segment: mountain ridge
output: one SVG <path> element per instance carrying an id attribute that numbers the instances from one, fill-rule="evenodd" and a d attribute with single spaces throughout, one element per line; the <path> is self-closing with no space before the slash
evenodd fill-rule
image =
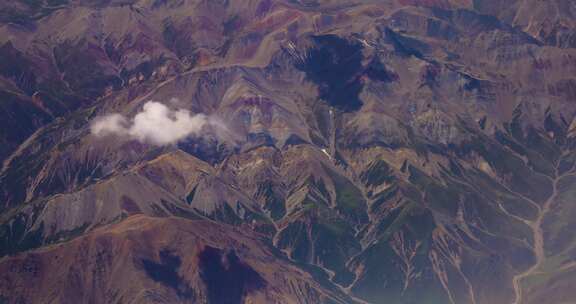
<path id="1" fill-rule="evenodd" d="M 576 9 L 566 0 L 543 4 L 528 0 L 513 1 L 506 9 L 497 1 L 244 1 L 63 1 L 9 2 L 0 7 L 0 142 L 5 144 L 0 153 L 0 268 L 5 268 L 0 285 L 0 298 L 9 303 L 59 302 L 122 303 L 136 300 L 145 303 L 474 303 L 566 303 L 576 298 L 569 284 L 575 279 L 576 240 L 570 235 L 576 157 L 574 127 L 576 121 L 573 35 Z M 202 128 L 200 133 L 166 146 L 117 135 L 96 136 L 89 127 L 97 118 L 117 113 L 131 120 L 148 101 L 161 102 L 171 111 L 182 110 L 212 118 L 220 125 Z M 76 263 L 94 265 L 105 254 L 115 266 L 99 281 Z M 57 277 L 71 285 L 36 288 L 28 279 L 48 284 L 55 255 L 65 255 Z M 111 281 L 130 274 L 130 285 L 101 285 L 101 291 L 89 291 L 89 285 Z M 100 241 L 127 251 L 91 251 Z M 83 258 L 72 256 L 84 241 L 89 248 Z M 122 235 L 142 235 L 127 246 Z M 191 243 L 168 243 L 162 239 L 189 239 Z M 129 262 L 116 261 L 133 255 L 146 256 Z M 228 299 L 218 291 L 228 288 L 232 296 Z M 93 273 L 111 268 L 97 266 Z M 137 244 L 150 241 L 152 248 Z M 225 277 L 235 278 L 226 286 Z"/>

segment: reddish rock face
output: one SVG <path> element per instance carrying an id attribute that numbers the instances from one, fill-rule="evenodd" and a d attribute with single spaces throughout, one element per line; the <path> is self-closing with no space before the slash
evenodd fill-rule
<path id="1" fill-rule="evenodd" d="M 133 216 L 119 224 L 114 224 L 102 229 L 97 229 L 73 241 L 16 257 L 5 258 L 0 264 L 2 271 L 2 285 L 0 293 L 27 303 L 33 303 L 50 298 L 61 303 L 95 302 L 104 303 L 133 299 L 143 303 L 155 303 L 159 298 L 168 303 L 206 302 L 211 303 L 282 303 L 293 302 L 304 303 L 330 301 L 342 302 L 345 296 L 321 287 L 310 276 L 270 250 L 256 238 L 248 236 L 230 227 L 222 227 L 206 220 L 192 221 L 173 218 L 156 219 L 143 216 Z M 54 281 L 54 277 L 62 278 Z"/>
<path id="2" fill-rule="evenodd" d="M 151 1 L 17 0 L 0 4 L 0 303 L 305 303 L 550 304 L 574 302 L 576 247 L 574 193 L 576 178 L 576 7 L 570 0 L 436 0 L 354 1 L 335 0 Z M 103 134 L 93 131 L 94 122 L 113 113 L 118 120 Z M 138 140 L 142 132 L 179 140 L 163 145 Z M 202 125 L 186 136 L 172 136 L 189 127 L 193 117 L 201 117 Z M 152 100 L 163 104 L 161 112 L 147 113 L 143 106 Z M 136 128 L 135 116 L 150 123 Z"/>

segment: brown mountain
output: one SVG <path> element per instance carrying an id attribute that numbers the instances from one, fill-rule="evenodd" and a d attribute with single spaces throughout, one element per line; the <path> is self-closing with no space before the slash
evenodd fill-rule
<path id="1" fill-rule="evenodd" d="M 412 0 L 366 1 L 314 0 L 19 0 L 0 4 L 0 299 L 0 303 L 302 303 L 559 304 L 576 303 L 576 238 L 572 232 L 576 226 L 576 6 L 572 1 Z M 108 134 L 96 132 L 95 123 L 102 121 Z"/>

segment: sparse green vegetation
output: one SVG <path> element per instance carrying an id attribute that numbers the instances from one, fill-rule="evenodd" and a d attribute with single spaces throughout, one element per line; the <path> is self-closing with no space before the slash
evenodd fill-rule
<path id="1" fill-rule="evenodd" d="M 379 186 L 385 183 L 392 183 L 395 179 L 392 169 L 390 167 L 384 160 L 378 160 L 370 164 L 369 168 L 360 175 L 360 178 L 365 185 L 369 187 Z"/>
<path id="2" fill-rule="evenodd" d="M 366 212 L 367 206 L 361 191 L 346 178 L 333 171 L 329 168 L 325 167 L 325 169 L 330 175 L 334 184 L 336 192 L 336 198 L 337 210 L 343 214 L 348 219 L 358 224 L 366 222 L 368 219 Z"/>

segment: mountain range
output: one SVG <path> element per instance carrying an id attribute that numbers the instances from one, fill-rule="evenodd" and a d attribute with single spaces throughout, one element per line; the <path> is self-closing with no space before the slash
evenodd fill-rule
<path id="1" fill-rule="evenodd" d="M 0 303 L 193 303 L 226 304 L 263 303 L 394 304 L 576 304 L 576 2 L 567 0 L 6 0 L 0 3 Z"/>

